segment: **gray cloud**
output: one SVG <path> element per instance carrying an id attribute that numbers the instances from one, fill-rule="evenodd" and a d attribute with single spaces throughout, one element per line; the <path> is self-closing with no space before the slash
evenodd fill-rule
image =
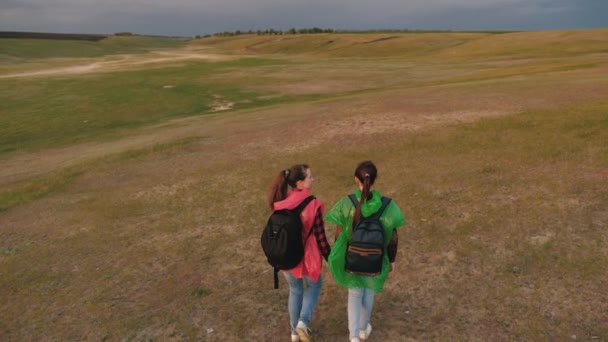
<path id="1" fill-rule="evenodd" d="M 0 5 L 0 30 L 108 33 L 123 31 L 152 34 L 190 35 L 212 33 L 227 30 L 252 30 L 269 28 L 282 29 L 318 26 L 326 28 L 349 29 L 381 29 L 385 28 L 475 30 L 512 29 L 521 30 L 562 29 L 608 27 L 608 1 L 600 0 L 383 0 L 309 0 L 305 2 L 293 0 L 208 0 L 204 1 L 190 0 L 105 0 L 101 2 L 97 0 L 1 0 Z"/>

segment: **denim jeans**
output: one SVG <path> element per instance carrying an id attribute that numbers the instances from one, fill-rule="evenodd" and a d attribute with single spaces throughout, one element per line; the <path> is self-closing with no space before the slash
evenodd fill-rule
<path id="1" fill-rule="evenodd" d="M 290 323 L 292 334 L 295 334 L 295 331 L 298 321 L 301 321 L 308 325 L 311 319 L 314 308 L 317 303 L 319 297 L 322 284 L 322 277 L 320 275 L 316 283 L 306 276 L 303 278 L 296 278 L 288 272 L 282 272 L 284 275 L 289 285 L 289 294 L 288 307 L 290 319 Z M 304 283 L 306 283 L 306 287 L 304 287 Z"/>
<path id="2" fill-rule="evenodd" d="M 370 320 L 371 312 L 373 307 L 374 297 L 375 294 L 372 290 L 364 288 L 353 288 L 348 290 L 348 322 L 350 338 L 358 337 L 360 329 L 365 329 Z"/>

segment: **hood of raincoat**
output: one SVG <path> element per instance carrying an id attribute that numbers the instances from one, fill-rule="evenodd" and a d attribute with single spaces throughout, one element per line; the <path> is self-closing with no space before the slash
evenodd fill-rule
<path id="1" fill-rule="evenodd" d="M 274 210 L 279 210 L 286 209 L 290 210 L 295 208 L 306 198 L 311 195 L 308 189 L 293 189 L 284 200 L 280 201 L 274 203 Z"/>
<path id="2" fill-rule="evenodd" d="M 378 211 L 382 205 L 381 195 L 379 191 L 375 190 L 372 190 L 372 198 L 365 201 L 362 205 L 361 212 L 364 217 L 368 217 L 372 215 Z M 354 193 L 356 197 L 360 202 L 361 199 L 361 192 L 358 188 Z"/>

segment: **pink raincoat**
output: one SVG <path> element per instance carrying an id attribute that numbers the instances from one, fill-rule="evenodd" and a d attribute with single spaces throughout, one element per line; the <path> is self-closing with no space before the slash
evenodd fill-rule
<path id="1" fill-rule="evenodd" d="M 297 266 L 284 272 L 289 272 L 296 278 L 302 278 L 307 275 L 312 281 L 317 282 L 318 278 L 322 271 L 322 257 L 315 237 L 311 230 L 314 223 L 315 215 L 319 209 L 323 215 L 324 206 L 322 202 L 315 198 L 306 206 L 302 212 L 301 217 L 303 225 L 302 238 L 305 244 L 304 251 L 304 258 Z M 310 195 L 309 189 L 295 189 L 288 194 L 286 199 L 274 203 L 274 210 L 289 209 L 294 209 L 305 199 Z"/>

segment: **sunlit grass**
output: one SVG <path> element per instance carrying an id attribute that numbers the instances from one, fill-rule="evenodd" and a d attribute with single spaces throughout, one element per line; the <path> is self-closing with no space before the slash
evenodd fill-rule
<path id="1" fill-rule="evenodd" d="M 192 45 L 209 46 L 231 53 L 260 54 L 297 54 L 330 57 L 369 57 L 382 58 L 390 56 L 399 56 L 413 58 L 431 58 L 440 61 L 448 59 L 462 60 L 513 58 L 531 58 L 561 56 L 572 56 L 580 54 L 599 53 L 606 53 L 606 29 L 588 30 L 525 32 L 516 32 L 497 34 L 482 32 L 425 33 L 318 34 L 308 35 L 258 36 L 213 37 L 194 41 Z"/>

